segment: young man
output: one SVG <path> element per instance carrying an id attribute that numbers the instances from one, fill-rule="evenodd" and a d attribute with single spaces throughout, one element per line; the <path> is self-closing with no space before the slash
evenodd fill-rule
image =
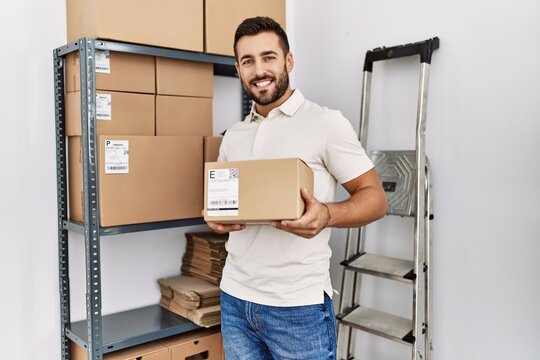
<path id="1" fill-rule="evenodd" d="M 219 161 L 297 157 L 306 162 L 314 172 L 314 197 L 302 189 L 301 193 L 306 205 L 305 214 L 299 219 L 272 222 L 272 226 L 208 223 L 209 227 L 219 233 L 230 232 L 227 246 L 228 254 L 221 284 L 222 333 L 226 358 L 237 360 L 292 359 L 335 359 L 336 340 L 334 311 L 331 298 L 333 291 L 329 274 L 331 250 L 329 246 L 330 227 L 355 227 L 367 224 L 383 216 L 386 211 L 386 199 L 378 177 L 348 120 L 337 111 L 327 109 L 305 99 L 299 90 L 291 90 L 288 74 L 293 68 L 294 63 L 286 34 L 277 22 L 267 17 L 257 17 L 244 20 L 237 29 L 234 42 L 237 70 L 244 90 L 254 101 L 250 116 L 227 131 L 220 149 Z M 337 180 L 341 183 L 351 196 L 343 202 L 333 202 Z"/>

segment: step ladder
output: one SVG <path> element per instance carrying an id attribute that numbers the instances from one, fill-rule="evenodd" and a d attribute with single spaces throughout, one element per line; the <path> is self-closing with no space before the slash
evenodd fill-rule
<path id="1" fill-rule="evenodd" d="M 388 209 L 387 214 L 414 218 L 414 243 L 413 260 L 399 259 L 365 252 L 366 228 L 348 229 L 343 273 L 338 316 L 338 338 L 337 342 L 338 360 L 354 360 L 355 328 L 411 346 L 413 360 L 433 360 L 433 345 L 430 325 L 432 316 L 431 296 L 431 243 L 429 220 L 433 219 L 432 209 L 430 164 L 425 154 L 425 132 L 429 71 L 432 52 L 439 48 L 439 39 L 435 37 L 424 41 L 398 46 L 377 48 L 366 53 L 363 75 L 363 86 L 361 106 L 359 138 L 363 146 L 367 148 L 371 78 L 374 62 L 416 55 L 420 55 L 420 82 L 418 98 L 415 150 L 395 151 L 371 151 L 370 156 L 377 170 L 388 200 Z M 359 304 L 361 283 L 361 278 L 363 274 L 404 282 L 413 285 L 413 303 L 412 320 L 365 307 Z"/>

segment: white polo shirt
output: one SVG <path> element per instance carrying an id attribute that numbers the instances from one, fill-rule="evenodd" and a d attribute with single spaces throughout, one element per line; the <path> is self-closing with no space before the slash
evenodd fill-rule
<path id="1" fill-rule="evenodd" d="M 370 170 L 373 166 L 359 142 L 356 134 L 349 121 L 338 111 L 328 109 L 306 100 L 299 90 L 295 90 L 290 98 L 279 107 L 274 109 L 264 118 L 256 113 L 254 108 L 244 121 L 236 124 L 226 132 L 220 150 L 219 161 L 231 161 L 298 157 L 310 166 L 314 173 L 314 195 L 321 202 L 334 202 L 336 182 L 345 183 Z M 327 228 L 313 238 L 307 239 L 276 229 L 269 225 L 249 225 L 243 230 L 230 233 L 226 247 L 228 254 L 220 286 L 222 290 L 235 297 L 260 304 L 276 306 L 293 306 L 323 303 L 323 291 L 332 296 L 332 288 L 329 271 L 331 252 L 329 241 L 331 229 Z"/>

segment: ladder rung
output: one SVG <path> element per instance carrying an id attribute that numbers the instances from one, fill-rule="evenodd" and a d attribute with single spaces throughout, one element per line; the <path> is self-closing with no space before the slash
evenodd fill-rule
<path id="1" fill-rule="evenodd" d="M 337 315 L 337 317 L 343 324 L 392 340 L 409 345 L 414 344 L 415 339 L 412 335 L 412 321 L 404 318 L 364 307 L 358 306 L 349 313 Z"/>
<path id="2" fill-rule="evenodd" d="M 415 278 L 413 261 L 389 257 L 365 253 L 363 253 L 341 263 L 347 268 L 347 269 L 358 272 L 386 278 L 403 282 L 410 283 L 414 282 Z"/>

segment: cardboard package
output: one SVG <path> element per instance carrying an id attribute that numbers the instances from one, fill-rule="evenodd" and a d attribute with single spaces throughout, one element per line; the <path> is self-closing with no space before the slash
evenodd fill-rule
<path id="1" fill-rule="evenodd" d="M 221 136 L 205 136 L 204 139 L 204 150 L 203 152 L 204 162 L 216 162 L 218 159 L 219 151 L 223 137 Z"/>
<path id="2" fill-rule="evenodd" d="M 156 0 L 150 2 L 146 0 L 117 0 L 113 1 L 101 0 L 67 0 L 66 6 L 67 20 L 67 31 L 68 43 L 83 37 L 106 39 L 111 39 L 119 41 L 203 52 L 203 0 Z"/>
<path id="3" fill-rule="evenodd" d="M 160 57 L 156 57 L 156 88 L 157 94 L 166 95 L 204 97 L 213 98 L 213 64 L 209 63 L 190 61 Z"/>
<path id="4" fill-rule="evenodd" d="M 139 345 L 109 353 L 103 355 L 103 360 L 170 360 L 169 354 L 169 350 L 166 345 L 156 341 Z M 86 350 L 73 342 L 71 342 L 71 360 L 87 360 L 88 358 Z"/>
<path id="5" fill-rule="evenodd" d="M 220 290 L 218 286 L 207 281 L 184 275 L 178 275 L 173 277 L 158 279 L 158 282 L 162 296 L 177 303 L 187 309 L 194 309 L 219 304 Z"/>
<path id="6" fill-rule="evenodd" d="M 105 91 L 96 91 L 96 98 L 97 107 L 96 116 L 96 134 L 101 135 L 101 134 L 114 135 L 118 134 L 129 135 L 155 135 L 155 95 Z M 66 135 L 71 136 L 82 136 L 81 123 L 81 94 L 78 90 L 77 92 L 66 93 L 65 97 Z"/>
<path id="7" fill-rule="evenodd" d="M 228 235 L 213 233 L 215 232 L 199 232 L 195 233 L 186 233 L 186 249 L 182 258 L 182 264 L 181 269 L 182 273 L 194 277 L 204 280 L 216 285 L 220 284 L 223 269 L 227 255 L 225 245 L 228 239 Z"/>
<path id="8" fill-rule="evenodd" d="M 208 136 L 212 135 L 212 98 L 169 96 L 158 95 L 156 98 L 156 135 L 161 136 Z"/>
<path id="9" fill-rule="evenodd" d="M 304 202 L 299 192 L 302 187 L 307 189 L 309 193 L 313 195 L 313 172 L 304 162 L 297 158 L 289 158 L 287 159 L 275 159 L 223 162 L 206 163 L 204 175 L 204 220 L 222 223 L 266 223 L 273 220 L 296 219 L 304 213 Z"/>
<path id="10" fill-rule="evenodd" d="M 96 50 L 96 90 L 102 90 L 145 93 L 155 94 L 155 57 L 146 55 L 117 52 L 105 50 Z M 79 51 L 66 55 L 65 66 L 65 82 L 66 92 L 80 91 L 80 58 Z"/>
<path id="11" fill-rule="evenodd" d="M 280 24 L 285 30 L 285 0 L 275 0 L 271 1 L 263 0 L 205 0 L 205 52 L 215 54 L 234 56 L 233 46 L 234 42 L 234 35 L 237 27 L 244 19 L 257 16 L 267 16 L 272 18 Z"/>
<path id="12" fill-rule="evenodd" d="M 140 223 L 200 217 L 202 206 L 202 148 L 202 137 L 147 136 L 99 135 L 97 144 L 98 158 L 98 176 L 100 215 L 100 225 L 104 227 Z M 69 163 L 69 197 L 70 219 L 82 221 L 84 212 L 83 201 L 82 156 L 81 137 L 68 137 Z"/>
<path id="13" fill-rule="evenodd" d="M 172 360 L 188 360 L 193 359 L 222 360 L 222 345 L 221 334 L 218 328 L 211 329 L 202 329 L 160 340 L 161 343 L 168 347 L 169 351 L 169 358 Z"/>

